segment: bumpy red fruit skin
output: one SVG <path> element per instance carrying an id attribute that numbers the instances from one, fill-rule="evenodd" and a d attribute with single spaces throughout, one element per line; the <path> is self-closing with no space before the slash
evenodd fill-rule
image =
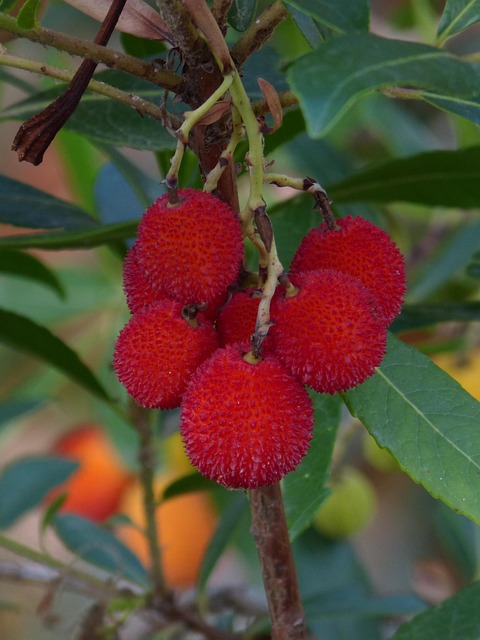
<path id="1" fill-rule="evenodd" d="M 120 381 L 137 403 L 144 407 L 167 409 L 178 407 L 187 384 L 193 372 L 218 346 L 218 340 L 212 324 L 208 323 L 192 326 L 181 316 L 182 304 L 169 300 L 163 300 L 135 314 L 120 332 L 114 350 L 114 368 Z"/>
<path id="2" fill-rule="evenodd" d="M 304 387 L 275 359 L 268 357 L 256 364 L 245 362 L 240 346 L 231 345 L 223 349 L 219 349 L 195 373 L 182 400 L 180 429 L 190 461 L 205 476 L 229 488 L 242 488 L 249 489 L 277 482 L 298 465 L 308 449 L 312 435 L 313 421 L 313 410 L 311 401 Z"/>
<path id="3" fill-rule="evenodd" d="M 318 392 L 333 394 L 357 386 L 373 374 L 376 366 L 380 365 L 385 351 L 387 334 L 384 320 L 376 316 L 374 308 L 375 298 L 358 280 L 347 274 L 332 270 L 321 270 L 291 276 L 292 283 L 300 289 L 298 295 L 282 300 L 277 300 L 271 311 L 274 325 L 270 330 L 276 354 L 286 367 L 304 383 Z"/>
<path id="4" fill-rule="evenodd" d="M 161 197 L 147 209 L 143 216 L 138 229 L 138 260 L 153 288 L 160 290 L 163 294 L 184 304 L 195 303 L 211 303 L 237 276 L 243 255 L 243 242 L 240 223 L 231 208 L 211 194 L 191 189 L 178 190 L 179 204 L 169 206 L 167 195 Z"/>
<path id="5" fill-rule="evenodd" d="M 384 231 L 367 220 L 360 217 L 349 216 L 337 219 L 338 230 L 329 231 L 325 223 L 309 232 L 302 240 L 291 263 L 291 272 L 314 271 L 320 269 L 334 269 L 351 275 L 360 280 L 378 299 L 378 314 L 383 314 L 386 325 L 390 324 L 400 311 L 406 289 L 406 280 L 404 259 L 398 248 Z"/>
<path id="6" fill-rule="evenodd" d="M 247 291 L 242 290 L 236 291 L 221 310 L 218 316 L 216 323 L 220 344 L 223 346 L 240 342 L 248 344 L 251 336 L 255 330 L 256 321 L 260 299 L 260 296 L 255 296 L 253 291 Z"/>
<path id="7" fill-rule="evenodd" d="M 136 242 L 128 252 L 123 263 L 123 286 L 126 298 L 127 304 L 132 314 L 142 310 L 161 300 L 164 296 L 160 295 L 158 291 L 154 289 L 146 277 L 145 272 L 140 266 L 138 260 L 138 245 Z"/>

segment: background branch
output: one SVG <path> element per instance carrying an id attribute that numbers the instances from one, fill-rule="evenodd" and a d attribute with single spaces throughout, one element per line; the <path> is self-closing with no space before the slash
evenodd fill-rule
<path id="1" fill-rule="evenodd" d="M 158 64 L 144 61 L 133 56 L 90 42 L 69 36 L 65 34 L 40 27 L 33 29 L 25 29 L 17 25 L 15 18 L 0 12 L 0 30 L 4 30 L 40 44 L 50 46 L 62 51 L 88 59 L 131 74 L 176 93 L 181 93 L 183 86 L 183 81 L 181 77 L 168 69 L 161 68 Z"/>

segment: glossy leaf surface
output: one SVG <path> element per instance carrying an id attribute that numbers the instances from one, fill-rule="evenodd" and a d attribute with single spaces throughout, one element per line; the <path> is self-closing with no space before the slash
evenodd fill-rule
<path id="1" fill-rule="evenodd" d="M 52 489 L 65 481 L 78 466 L 77 462 L 63 458 L 47 457 L 31 457 L 17 460 L 6 466 L 0 475 L 0 527 L 4 528 L 9 526 L 25 513 L 42 502 Z"/>
<path id="2" fill-rule="evenodd" d="M 421 483 L 433 496 L 441 499 L 454 509 L 476 521 L 480 522 L 480 403 L 467 393 L 460 385 L 417 350 L 390 336 L 388 343 L 388 351 L 377 373 L 360 386 L 347 392 L 344 396 L 351 413 L 362 421 L 381 446 L 389 449 L 401 466 L 415 481 Z"/>
<path id="3" fill-rule="evenodd" d="M 422 98 L 422 90 L 428 92 L 430 97 L 461 96 L 468 97 L 474 95 L 480 75 L 473 65 L 455 58 L 446 52 L 423 44 L 382 38 L 372 34 L 350 34 L 329 41 L 315 51 L 302 57 L 290 67 L 287 75 L 290 85 L 298 97 L 305 116 L 310 135 L 315 138 L 325 135 L 360 98 L 379 89 L 398 86 L 418 89 L 418 98 Z"/>

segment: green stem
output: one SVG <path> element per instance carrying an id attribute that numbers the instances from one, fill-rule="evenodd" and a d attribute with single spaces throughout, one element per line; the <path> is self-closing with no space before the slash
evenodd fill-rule
<path id="1" fill-rule="evenodd" d="M 204 191 L 211 192 L 216 189 L 220 178 L 227 166 L 233 161 L 235 149 L 243 137 L 243 124 L 236 108 L 232 107 L 232 121 L 233 133 L 227 146 L 221 155 L 216 165 L 208 174 L 204 186 Z"/>
<path id="2" fill-rule="evenodd" d="M 146 524 L 145 530 L 151 559 L 151 567 L 150 571 L 153 589 L 152 598 L 152 603 L 155 608 L 161 607 L 165 599 L 170 595 L 166 585 L 163 569 L 156 517 L 156 502 L 154 490 L 155 472 L 155 453 L 153 428 L 151 422 L 151 413 L 132 402 L 131 409 L 133 423 L 140 437 L 139 457 L 140 469 L 140 479 L 143 490 L 143 502 Z"/>
<path id="3" fill-rule="evenodd" d="M 13 17 L 0 12 L 0 29 L 35 42 L 55 48 L 59 50 L 91 60 L 97 63 L 103 63 L 109 67 L 121 70 L 177 93 L 181 92 L 185 82 L 180 76 L 154 63 L 148 62 L 112 49 L 40 27 L 32 29 L 26 29 L 19 26 Z"/>

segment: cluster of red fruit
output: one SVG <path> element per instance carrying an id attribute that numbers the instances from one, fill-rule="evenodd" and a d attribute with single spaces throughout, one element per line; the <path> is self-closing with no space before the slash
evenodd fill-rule
<path id="1" fill-rule="evenodd" d="M 405 290 L 405 274 L 402 254 L 383 231 L 362 218 L 342 218 L 334 231 L 323 225 L 311 231 L 303 240 L 293 260 L 290 278 L 292 286 L 278 288 L 271 305 L 272 326 L 262 345 L 262 358 L 246 355 L 255 326 L 262 291 L 254 288 L 241 289 L 238 282 L 244 252 L 240 221 L 231 209 L 211 194 L 189 189 L 178 191 L 178 203 L 171 204 L 165 195 L 148 208 L 140 223 L 137 239 L 124 263 L 124 287 L 132 318 L 120 333 L 115 347 L 114 366 L 118 377 L 132 397 L 143 407 L 167 409 L 181 406 L 181 432 L 189 458 L 202 474 L 230 488 L 251 488 L 276 482 L 297 466 L 308 449 L 313 427 L 313 406 L 304 385 L 323 393 L 337 393 L 358 385 L 374 373 L 385 352 L 387 326 L 399 312 Z"/>

